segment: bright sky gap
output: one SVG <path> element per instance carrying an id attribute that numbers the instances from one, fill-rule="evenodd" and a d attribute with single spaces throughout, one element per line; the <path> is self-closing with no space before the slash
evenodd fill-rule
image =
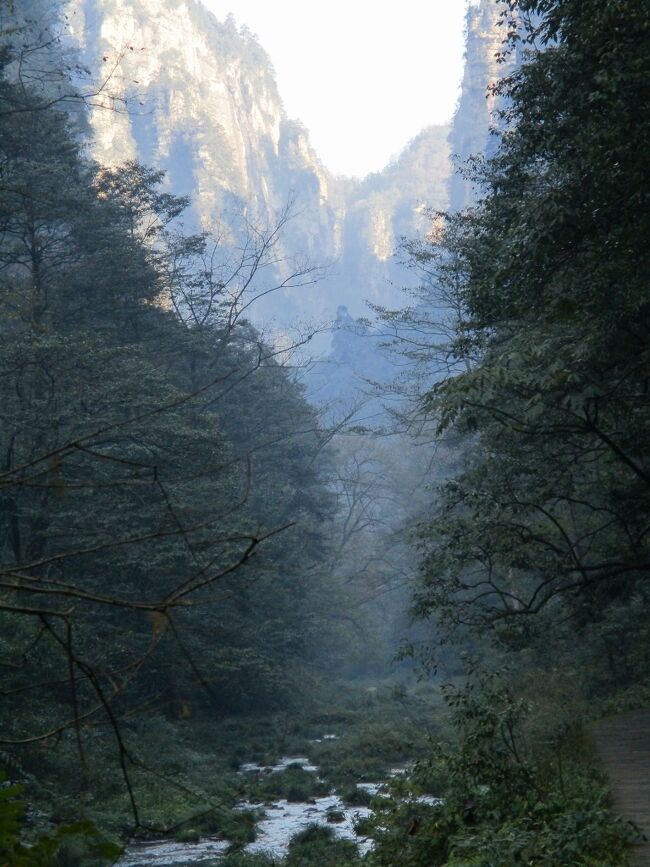
<path id="1" fill-rule="evenodd" d="M 466 0 L 389 0 L 379 3 L 368 0 L 331 0 L 321 4 L 292 0 L 202 0 L 221 21 L 231 12 L 240 26 L 245 25 L 259 37 L 276 70 L 280 94 L 290 117 L 301 120 L 310 132 L 311 141 L 327 168 L 336 173 L 360 177 L 383 168 L 425 126 L 450 121 L 458 96 L 463 64 L 463 35 Z"/>

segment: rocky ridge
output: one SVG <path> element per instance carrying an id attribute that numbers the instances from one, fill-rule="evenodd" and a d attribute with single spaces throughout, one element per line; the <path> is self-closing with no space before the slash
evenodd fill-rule
<path id="1" fill-rule="evenodd" d="M 446 206 L 449 163 L 446 126 L 425 129 L 388 168 L 361 181 L 335 176 L 324 167 L 311 145 L 306 128 L 286 115 L 268 56 L 248 28 L 238 28 L 232 17 L 221 23 L 197 0 L 66 0 L 65 12 L 72 43 L 97 81 L 110 83 L 91 111 L 93 154 L 101 162 L 113 165 L 133 158 L 166 171 L 170 190 L 193 197 L 192 223 L 208 231 L 236 208 L 265 218 L 279 211 L 292 196 L 299 216 L 291 222 L 284 237 L 287 254 L 305 255 L 314 263 L 332 263 L 331 274 L 317 290 L 273 296 L 258 308 L 257 318 L 332 320 L 339 305 L 344 303 L 354 316 L 365 315 L 365 298 L 379 304 L 399 303 L 399 291 L 390 282 L 401 284 L 405 279 L 393 255 L 402 235 L 411 235 L 425 224 L 421 213 L 424 204 L 439 208 Z M 129 111 L 113 110 L 110 94 L 117 90 L 129 99 Z"/>

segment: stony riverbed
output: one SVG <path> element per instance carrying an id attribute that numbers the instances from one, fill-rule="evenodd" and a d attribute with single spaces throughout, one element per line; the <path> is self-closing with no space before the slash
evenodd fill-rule
<path id="1" fill-rule="evenodd" d="M 332 827 L 339 838 L 356 841 L 363 852 L 371 845 L 367 839 L 355 832 L 355 820 L 369 816 L 371 810 L 365 807 L 346 807 L 338 796 L 333 793 L 326 796 L 296 803 L 282 799 L 266 804 L 243 802 L 239 805 L 242 810 L 253 810 L 264 814 L 256 826 L 257 836 L 245 849 L 250 852 L 266 852 L 279 858 L 286 855 L 291 838 L 312 823 Z M 134 844 L 128 847 L 118 863 L 118 867 L 194 867 L 198 865 L 215 863 L 229 847 L 228 841 L 204 839 L 194 843 L 182 843 L 165 840 Z M 240 773 L 265 775 L 281 772 L 292 766 L 299 766 L 305 771 L 317 774 L 319 769 L 310 763 L 308 758 L 300 756 L 286 756 L 273 765 L 260 765 L 256 763 L 246 763 L 241 766 Z M 369 787 L 373 794 L 379 790 L 379 783 L 360 783 L 360 788 Z"/>
<path id="2" fill-rule="evenodd" d="M 370 816 L 371 810 L 367 807 L 347 807 L 336 793 L 332 792 L 327 795 L 300 802 L 292 802 L 282 799 L 268 803 L 241 802 L 239 809 L 254 811 L 261 816 L 256 825 L 256 839 L 245 847 L 245 851 L 253 853 L 263 852 L 279 858 L 286 855 L 292 837 L 312 824 L 330 826 L 338 838 L 355 841 L 362 853 L 370 848 L 371 840 L 356 831 L 356 821 Z M 185 843 L 163 840 L 134 844 L 128 847 L 116 867 L 194 867 L 217 864 L 230 845 L 228 841 L 207 838 L 191 843 Z M 239 774 L 263 776 L 282 772 L 297 765 L 304 771 L 318 775 L 319 769 L 305 756 L 285 756 L 271 766 L 251 762 L 240 765 Z M 359 782 L 356 786 L 373 796 L 381 796 L 385 783 Z M 417 800 L 434 805 L 440 803 L 440 799 L 423 794 Z M 406 772 L 409 766 L 405 765 L 391 769 L 389 776 L 393 777 Z M 333 739 L 337 735 L 324 735 L 315 741 Z"/>

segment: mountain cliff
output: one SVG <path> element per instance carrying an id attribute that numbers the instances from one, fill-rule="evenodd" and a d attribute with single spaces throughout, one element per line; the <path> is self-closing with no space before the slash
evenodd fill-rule
<path id="1" fill-rule="evenodd" d="M 466 40 L 464 74 L 461 86 L 461 94 L 451 128 L 450 141 L 452 159 L 456 167 L 461 167 L 469 157 L 489 153 L 491 149 L 491 129 L 499 124 L 495 112 L 500 108 L 498 98 L 491 92 L 491 87 L 501 78 L 509 74 L 519 58 L 511 54 L 504 54 L 504 41 L 507 29 L 503 6 L 492 0 L 471 0 L 466 16 Z M 458 171 L 452 172 L 449 184 L 449 205 L 452 210 L 460 210 L 471 203 L 473 196 L 472 185 Z"/>
<path id="2" fill-rule="evenodd" d="M 101 162 L 113 164 L 134 158 L 166 171 L 170 190 L 193 197 L 192 221 L 208 232 L 234 208 L 265 217 L 277 212 L 293 197 L 298 215 L 288 226 L 284 241 L 287 255 L 306 255 L 314 263 L 331 263 L 330 276 L 316 289 L 271 296 L 257 308 L 257 319 L 275 319 L 280 325 L 297 318 L 331 322 L 339 305 L 345 304 L 354 317 L 365 314 L 364 299 L 381 304 L 397 303 L 399 292 L 391 283 L 404 281 L 393 255 L 401 236 L 412 234 L 420 226 L 422 205 L 446 206 L 449 167 L 447 127 L 426 128 L 385 171 L 358 181 L 332 175 L 317 157 L 304 126 L 286 116 L 269 58 L 249 29 L 237 27 L 232 16 L 220 23 L 198 0 L 68 0 L 65 9 L 70 34 L 84 64 L 99 81 L 111 78 L 105 93 L 118 91 L 128 99 L 128 110 L 107 111 L 115 106 L 107 95 L 100 96 L 91 112 L 93 155 Z"/>
<path id="3" fill-rule="evenodd" d="M 271 323 L 271 330 L 283 333 L 292 322 L 337 323 L 336 309 L 344 305 L 351 319 L 367 315 L 366 300 L 389 308 L 404 304 L 400 288 L 411 280 L 395 255 L 402 237 L 412 237 L 429 228 L 425 208 L 463 207 L 472 199 L 471 185 L 451 171 L 450 151 L 460 163 L 471 154 L 486 152 L 495 101 L 486 91 L 509 68 L 496 61 L 503 37 L 496 0 L 472 0 L 467 13 L 466 63 L 460 99 L 451 128 L 442 126 L 425 128 L 385 170 L 358 180 L 332 175 L 319 159 L 303 125 L 287 116 L 276 83 L 271 61 L 253 34 L 230 17 L 221 23 L 197 0 L 61 0 L 68 56 L 76 55 L 87 79 L 99 83 L 99 93 L 90 100 L 91 153 L 102 163 L 115 164 L 134 158 L 167 172 L 167 184 L 174 193 L 190 195 L 193 203 L 187 222 L 190 229 L 214 230 L 239 213 L 252 220 L 269 220 L 294 198 L 296 216 L 285 228 L 281 258 L 305 257 L 317 264 L 330 264 L 328 275 L 317 287 L 272 293 L 256 304 L 251 316 L 257 324 Z M 40 20 L 39 7 L 52 12 L 45 0 L 23 0 L 37 11 L 30 18 Z M 423 99 L 435 82 L 420 82 Z M 329 341 L 323 339 L 316 350 L 326 350 Z"/>
<path id="4" fill-rule="evenodd" d="M 312 206 L 322 206 L 324 222 L 332 222 L 339 198 L 311 147 L 305 129 L 285 116 L 270 60 L 251 33 L 243 27 L 240 31 L 231 17 L 221 24 L 196 0 L 71 0 L 66 9 L 70 31 L 85 63 L 99 81 L 112 74 L 111 86 L 125 95 L 129 103 L 128 111 L 108 112 L 105 99 L 92 109 L 93 154 L 102 163 L 113 164 L 134 158 L 167 171 L 169 184 L 175 191 L 191 194 L 196 218 L 207 230 L 219 220 L 232 197 L 260 210 L 275 210 L 285 203 L 289 189 L 295 190 Z"/>

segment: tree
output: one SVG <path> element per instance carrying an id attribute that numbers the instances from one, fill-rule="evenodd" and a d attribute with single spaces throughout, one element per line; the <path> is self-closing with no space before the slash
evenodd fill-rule
<path id="1" fill-rule="evenodd" d="M 172 225 L 187 202 L 160 191 L 161 174 L 134 164 L 106 171 L 87 161 L 68 117 L 39 105 L 37 112 L 0 114 L 0 310 L 2 325 L 0 520 L 5 541 L 0 562 L 3 677 L 3 745 L 18 751 L 75 735 L 84 766 L 84 732 L 104 718 L 113 734 L 136 825 L 141 818 L 131 780 L 132 769 L 143 767 L 136 748 L 124 733 L 123 719 L 140 706 L 156 707 L 172 717 L 204 710 L 214 713 L 284 699 L 281 679 L 289 655 L 310 655 L 317 628 L 304 614 L 321 591 L 318 564 L 329 512 L 322 435 L 312 412 L 273 349 L 240 315 L 272 258 L 267 233 L 253 258 L 217 281 L 205 269 L 206 237 L 181 238 Z M 175 264 L 180 246 L 197 304 L 209 298 L 210 315 L 189 317 L 190 300 L 175 296 L 180 280 Z M 0 103 L 16 85 L 1 81 Z M 271 543 L 279 532 L 286 536 L 281 547 Z M 210 255 L 216 267 L 219 249 L 214 243 Z M 306 267 L 296 279 L 312 279 Z M 267 557 L 252 558 L 265 545 Z M 242 288 L 228 295 L 228 284 Z"/>
<path id="2" fill-rule="evenodd" d="M 99 81 L 95 80 L 90 71 L 79 61 L 78 52 L 67 45 L 67 17 L 64 4 L 59 0 L 0 0 L 0 73 L 5 81 L 11 81 L 13 86 L 3 93 L 2 118 L 6 119 L 22 114 L 39 114 L 55 108 L 68 112 L 84 125 L 84 112 L 90 106 L 112 111 L 126 111 L 129 101 L 127 95 L 115 83 L 116 74 L 127 51 L 133 51 L 132 46 L 126 46 L 115 56 L 104 56 L 104 71 Z"/>
<path id="3" fill-rule="evenodd" d="M 491 159 L 475 161 L 478 204 L 445 220 L 443 267 L 433 247 L 428 258 L 441 288 L 460 300 L 460 318 L 454 330 L 453 356 L 466 370 L 454 369 L 424 394 L 421 405 L 445 433 L 466 437 L 465 467 L 443 487 L 436 519 L 421 531 L 426 550 L 416 608 L 424 617 L 434 614 L 452 629 L 469 625 L 516 644 L 548 629 L 570 641 L 578 626 L 611 652 L 613 641 L 632 651 L 624 632 L 635 632 L 637 649 L 648 644 L 641 613 L 647 601 L 650 466 L 644 445 L 650 433 L 646 396 L 650 370 L 648 284 L 650 264 L 644 239 L 650 217 L 644 156 L 648 143 L 646 78 L 650 56 L 649 18 L 643 4 L 626 0 L 618 3 L 514 0 L 507 7 L 525 23 L 510 34 L 511 46 L 523 44 L 522 64 L 496 87 L 503 104 L 499 145 Z"/>
<path id="4" fill-rule="evenodd" d="M 630 825 L 610 812 L 607 793 L 598 770 L 586 763 L 572 726 L 540 745 L 531 722 L 537 708 L 525 699 L 517 697 L 505 683 L 504 671 L 478 677 L 470 677 L 462 686 L 447 685 L 442 688 L 455 735 L 454 744 L 434 743 L 430 759 L 417 765 L 411 777 L 394 780 L 389 797 L 378 799 L 372 820 L 375 844 L 370 863 L 382 867 L 399 862 L 407 867 L 454 867 L 472 863 L 507 864 L 543 864 L 606 865 L 626 862 L 627 849 L 634 835 Z M 422 791 L 438 791 L 443 781 L 445 798 L 422 797 Z"/>

